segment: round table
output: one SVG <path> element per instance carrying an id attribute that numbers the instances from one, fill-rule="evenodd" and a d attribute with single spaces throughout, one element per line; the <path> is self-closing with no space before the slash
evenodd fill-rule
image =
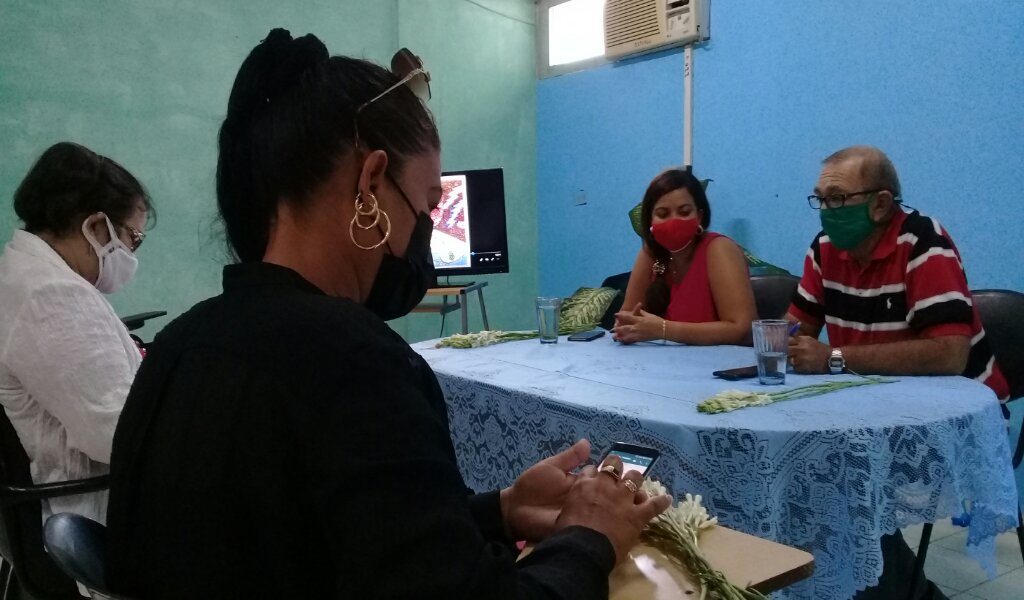
<path id="1" fill-rule="evenodd" d="M 623 346 L 606 336 L 593 342 L 545 344 L 530 340 L 474 349 L 436 349 L 434 340 L 413 345 L 435 370 L 446 396 L 454 445 L 467 486 L 483 491 L 505 486 L 530 465 L 584 436 L 592 441 L 596 459 L 612 442 L 623 441 L 656 447 L 663 455 L 650 474 L 677 493 L 701 493 L 710 512 L 729 527 L 813 552 L 816 563 L 815 576 L 778 593 L 778 597 L 845 598 L 877 582 L 882 569 L 879 538 L 902 527 L 962 514 L 965 500 L 972 508 L 966 549 L 991 575 L 995 575 L 994 536 L 1016 525 L 1017 503 L 1005 425 L 995 395 L 982 384 L 960 377 L 894 377 L 893 383 L 852 388 L 818 396 L 712 415 L 697 412 L 696 403 L 724 389 L 770 391 L 857 376 L 788 375 L 785 386 L 761 386 L 756 379 L 729 383 L 711 376 L 712 371 L 754 364 L 751 347 L 693 347 L 655 342 Z"/>

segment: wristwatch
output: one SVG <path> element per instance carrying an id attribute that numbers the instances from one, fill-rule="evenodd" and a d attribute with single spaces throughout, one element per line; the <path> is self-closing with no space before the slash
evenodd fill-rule
<path id="1" fill-rule="evenodd" d="M 827 362 L 829 370 L 831 374 L 840 374 L 845 370 L 846 365 L 841 348 L 833 348 Z"/>

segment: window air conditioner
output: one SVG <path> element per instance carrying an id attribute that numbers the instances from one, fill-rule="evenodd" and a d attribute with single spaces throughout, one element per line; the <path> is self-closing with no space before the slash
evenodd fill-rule
<path id="1" fill-rule="evenodd" d="M 606 0 L 604 17 L 605 47 L 605 57 L 614 60 L 628 56 L 706 40 L 710 38 L 710 0 Z"/>

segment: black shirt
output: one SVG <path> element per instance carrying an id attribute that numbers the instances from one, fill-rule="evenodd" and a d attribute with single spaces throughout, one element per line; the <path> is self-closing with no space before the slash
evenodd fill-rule
<path id="1" fill-rule="evenodd" d="M 614 552 L 606 537 L 588 528 L 570 527 L 539 544 L 535 552 L 517 564 L 504 532 L 497 493 L 468 495 L 456 463 L 443 396 L 429 365 L 383 322 L 356 302 L 328 296 L 290 269 L 263 263 L 226 266 L 223 294 L 198 304 L 159 333 L 141 366 L 117 427 L 113 445 L 108 523 L 108 582 L 115 591 L 139 598 L 605 598 Z"/>

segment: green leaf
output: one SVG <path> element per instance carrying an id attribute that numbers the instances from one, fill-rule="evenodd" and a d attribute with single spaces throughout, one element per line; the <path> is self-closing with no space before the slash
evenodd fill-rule
<path id="1" fill-rule="evenodd" d="M 637 235 L 642 238 L 643 234 L 641 224 L 641 214 L 642 202 L 631 209 L 628 214 L 632 227 Z"/>
<path id="2" fill-rule="evenodd" d="M 776 266 L 753 255 L 746 249 L 741 247 L 752 275 L 785 274 L 789 274 L 789 270 Z"/>
<path id="3" fill-rule="evenodd" d="M 559 320 L 559 332 L 561 336 L 594 329 L 598 324 L 619 291 L 613 288 L 580 288 L 562 303 Z"/>

